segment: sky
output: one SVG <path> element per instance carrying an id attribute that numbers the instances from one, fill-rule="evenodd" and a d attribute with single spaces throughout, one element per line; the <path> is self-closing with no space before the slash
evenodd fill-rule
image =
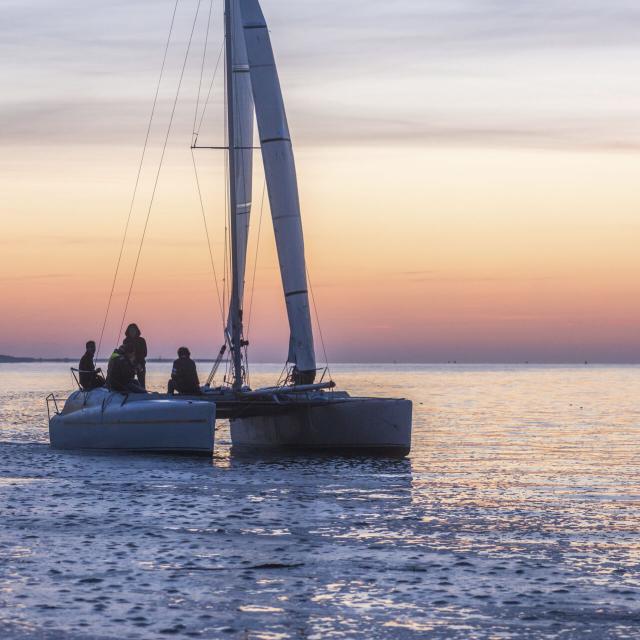
<path id="1" fill-rule="evenodd" d="M 263 0 L 283 88 L 296 156 L 309 270 L 328 359 L 332 362 L 640 362 L 640 192 L 637 187 L 640 158 L 640 9 L 638 2 L 610 1 L 366 0 L 306 2 Z M 0 300 L 0 354 L 54 357 L 79 355 L 86 340 L 100 336 L 175 0 L 4 0 L 0 30 Z M 200 358 L 215 355 L 221 343 L 221 314 L 216 290 L 224 287 L 224 163 L 220 151 L 195 151 L 216 273 L 212 271 L 189 147 L 197 103 L 200 117 L 209 84 L 213 87 L 202 121 L 199 144 L 216 146 L 223 141 L 222 74 L 213 75 L 222 42 L 221 0 L 214 0 L 201 85 L 201 71 L 210 0 L 202 0 L 172 129 L 126 318 L 141 325 L 153 356 L 170 357 L 184 343 Z M 288 335 L 268 206 L 261 207 L 264 177 L 257 158 L 245 317 L 250 319 L 251 359 L 279 363 L 286 355 Z M 118 344 L 124 305 L 198 0 L 180 0 L 160 97 L 103 345 L 104 352 Z M 325 360 L 318 335 L 318 359 Z"/>

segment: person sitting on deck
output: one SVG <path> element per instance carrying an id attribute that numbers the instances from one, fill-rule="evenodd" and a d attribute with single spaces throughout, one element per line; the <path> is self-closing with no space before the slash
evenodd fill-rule
<path id="1" fill-rule="evenodd" d="M 174 361 L 171 378 L 168 384 L 168 393 L 172 395 L 176 392 L 185 395 L 197 395 L 201 394 L 200 384 L 195 363 L 191 358 L 190 350 L 185 347 L 181 347 L 178 351 L 178 359 Z"/>
<path id="2" fill-rule="evenodd" d="M 107 387 L 110 387 L 110 382 L 112 374 L 113 365 L 118 358 L 122 355 L 124 355 L 124 346 L 120 346 L 114 350 L 109 358 L 107 366 L 107 370 L 106 383 Z"/>
<path id="3" fill-rule="evenodd" d="M 78 368 L 79 370 L 79 382 L 83 391 L 90 391 L 105 386 L 105 381 L 101 373 L 101 369 L 96 369 L 94 361 L 96 350 L 96 345 L 94 341 L 88 341 L 86 344 L 86 350 L 80 361 Z"/>
<path id="4" fill-rule="evenodd" d="M 136 376 L 139 384 L 142 388 L 146 388 L 146 360 L 148 353 L 146 340 L 141 336 L 141 331 L 136 323 L 131 323 L 126 330 L 123 345 L 133 345 L 135 352 L 135 358 L 134 363 Z"/>
<path id="5" fill-rule="evenodd" d="M 125 394 L 143 394 L 147 391 L 135 381 L 136 370 L 135 361 L 135 347 L 131 344 L 127 344 L 114 351 L 110 359 L 107 378 L 107 386 L 112 391 Z"/>

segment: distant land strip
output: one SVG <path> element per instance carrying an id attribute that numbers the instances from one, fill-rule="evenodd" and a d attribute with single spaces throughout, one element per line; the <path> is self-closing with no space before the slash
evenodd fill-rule
<path id="1" fill-rule="evenodd" d="M 45 358 L 23 357 L 17 357 L 5 355 L 0 355 L 0 364 L 23 363 L 77 363 L 80 358 Z M 153 363 L 170 363 L 174 361 L 174 358 L 147 358 L 146 362 Z M 215 362 L 215 359 L 195 359 L 196 362 L 202 362 L 204 363 Z M 106 362 L 107 358 L 99 358 L 98 362 Z"/>
<path id="2" fill-rule="evenodd" d="M 440 361 L 406 362 L 402 361 L 362 362 L 334 361 L 332 365 L 364 365 L 427 366 L 431 365 L 440 366 L 449 365 L 472 366 L 486 366 L 490 365 L 501 366 L 519 365 L 542 366 L 582 366 L 586 365 L 605 366 L 640 366 L 640 362 L 629 361 L 585 360 L 578 359 L 562 361 L 558 360 L 545 361 L 525 360 L 495 361 L 497 360 L 479 361 L 456 360 Z M 80 358 L 61 357 L 55 358 L 29 357 L 19 357 L 0 354 L 0 364 L 43 363 L 65 363 L 77 365 Z M 145 359 L 147 363 L 172 363 L 174 358 L 157 357 Z M 196 363 L 213 363 L 217 360 L 212 357 L 206 358 L 193 358 Z M 282 366 L 281 362 L 257 361 L 253 364 L 275 365 Z M 101 363 L 106 363 L 109 358 L 101 357 L 95 361 Z M 221 364 L 229 364 L 229 359 L 222 359 Z"/>

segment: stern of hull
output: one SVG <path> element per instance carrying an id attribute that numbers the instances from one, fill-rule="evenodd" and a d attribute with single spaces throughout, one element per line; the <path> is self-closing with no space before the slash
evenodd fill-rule
<path id="1" fill-rule="evenodd" d="M 188 401 L 152 400 L 127 403 L 123 396 L 115 394 L 108 395 L 91 393 L 85 395 L 84 404 L 79 406 L 78 398 L 71 396 L 62 412 L 51 417 L 49 424 L 50 443 L 53 448 L 68 450 L 103 450 L 114 451 L 211 455 L 214 447 L 216 407 L 214 403 L 197 403 Z"/>
<path id="2" fill-rule="evenodd" d="M 352 455 L 379 455 L 403 457 L 409 454 L 411 446 L 412 414 L 412 404 L 409 400 L 354 398 L 347 401 L 295 406 L 280 415 L 239 418 L 231 421 L 231 438 L 234 451 L 247 452 L 254 451 L 259 452 L 283 450 L 318 451 Z"/>

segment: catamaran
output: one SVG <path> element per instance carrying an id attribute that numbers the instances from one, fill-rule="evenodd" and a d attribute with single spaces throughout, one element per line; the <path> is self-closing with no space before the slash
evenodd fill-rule
<path id="1" fill-rule="evenodd" d="M 233 451 L 318 450 L 332 452 L 406 456 L 411 448 L 412 404 L 408 399 L 353 397 L 345 391 L 338 391 L 334 380 L 317 379 L 319 370 L 316 360 L 300 204 L 292 141 L 269 32 L 258 0 L 225 0 L 225 85 L 228 174 L 231 290 L 222 350 L 201 396 L 173 398 L 157 394 L 129 398 L 102 389 L 72 394 L 60 412 L 56 410 L 50 420 L 51 444 L 68 448 L 96 448 L 207 452 L 213 449 L 212 423 L 217 419 L 229 419 Z M 243 327 L 244 287 L 251 206 L 254 148 L 254 120 L 257 126 L 274 231 L 290 334 L 284 377 L 271 387 L 254 390 L 247 385 L 246 364 L 248 350 Z M 212 385 L 213 376 L 228 349 L 231 373 L 222 385 Z"/>

